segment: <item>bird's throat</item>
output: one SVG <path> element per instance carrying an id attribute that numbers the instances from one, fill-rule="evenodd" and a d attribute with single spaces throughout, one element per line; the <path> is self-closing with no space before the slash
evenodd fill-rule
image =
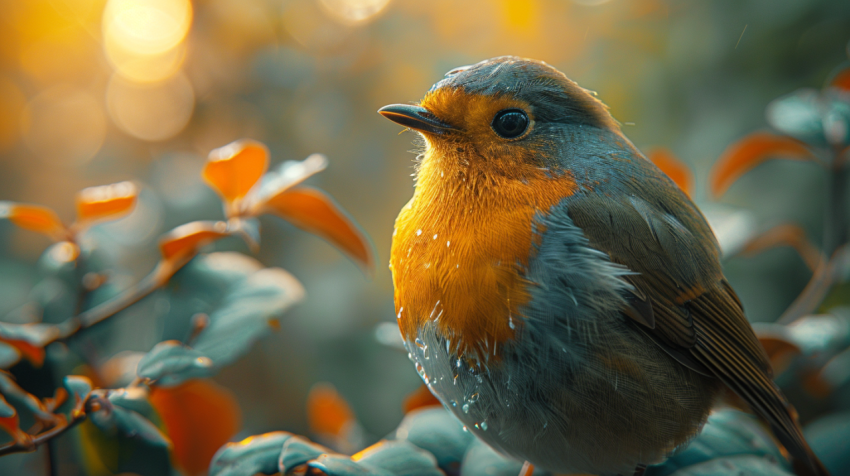
<path id="1" fill-rule="evenodd" d="M 437 150 L 430 147 L 420 167 L 414 196 L 397 217 L 391 257 L 397 317 L 401 331 L 408 343 L 414 341 L 419 331 L 430 321 L 459 355 L 498 356 L 498 346 L 512 339 L 523 321 L 522 308 L 530 300 L 529 283 L 525 277 L 525 269 L 534 251 L 536 235 L 533 222 L 538 213 L 547 213 L 550 208 L 576 192 L 576 183 L 569 173 L 556 174 L 530 166 L 518 168 L 509 176 L 488 167 L 486 161 L 461 159 L 437 154 Z"/>

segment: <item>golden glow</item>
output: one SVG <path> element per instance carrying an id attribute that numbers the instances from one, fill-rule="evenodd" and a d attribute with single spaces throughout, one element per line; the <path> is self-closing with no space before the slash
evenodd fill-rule
<path id="1" fill-rule="evenodd" d="M 125 132 L 137 138 L 150 141 L 157 141 L 167 139 L 175 135 L 183 129 L 191 117 L 194 106 L 194 94 L 192 86 L 185 76 L 179 73 L 165 81 L 141 84 L 129 81 L 114 74 L 107 88 L 107 105 L 109 113 L 115 123 Z"/>
<path id="2" fill-rule="evenodd" d="M 141 55 L 153 55 L 163 53 L 177 46 L 185 37 L 190 27 L 192 16 L 191 4 L 186 0 L 110 0 L 105 9 L 103 19 L 104 37 L 130 52 Z"/>
<path id="3" fill-rule="evenodd" d="M 177 73 L 182 65 L 185 58 L 185 45 L 181 44 L 174 48 L 158 55 L 135 55 L 122 48 L 118 43 L 106 41 L 104 47 L 109 62 L 117 72 L 127 79 L 138 82 L 153 82 L 163 80 Z"/>
<path id="4" fill-rule="evenodd" d="M 161 80 L 175 74 L 181 65 L 185 55 L 184 40 L 192 23 L 192 6 L 188 0 L 110 0 L 104 11 L 102 24 L 104 47 L 107 57 L 112 65 L 122 76 L 135 81 L 144 82 Z"/>
<path id="5" fill-rule="evenodd" d="M 26 102 L 26 99 L 23 93 L 16 83 L 7 77 L 0 75 L 0 152 L 4 152 L 10 149 L 19 137 L 19 119 L 23 108 Z"/>
<path id="6" fill-rule="evenodd" d="M 352 24 L 362 23 L 373 18 L 384 9 L 390 0 L 320 0 L 320 4 L 331 17 L 343 23 Z"/>
<path id="7" fill-rule="evenodd" d="M 100 149 L 106 134 L 106 121 L 101 103 L 86 91 L 66 85 L 59 85 L 37 95 L 24 108 L 21 119 L 21 124 L 25 143 L 32 152 L 43 160 L 70 165 L 82 164 L 92 158 Z"/>
<path id="8" fill-rule="evenodd" d="M 334 21 L 330 16 L 318 3 L 311 0 L 294 0 L 285 4 L 281 17 L 281 24 L 288 34 L 306 49 L 313 51 L 332 51 L 347 43 L 351 45 L 352 28 L 344 24 L 340 25 L 339 21 Z"/>

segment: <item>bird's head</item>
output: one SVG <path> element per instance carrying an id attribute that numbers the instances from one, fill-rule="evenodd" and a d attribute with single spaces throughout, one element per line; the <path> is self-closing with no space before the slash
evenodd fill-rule
<path id="1" fill-rule="evenodd" d="M 428 151 L 426 157 L 434 155 L 467 165 L 477 163 L 509 174 L 519 166 L 549 167 L 563 165 L 562 159 L 580 140 L 607 135 L 620 137 L 619 128 L 608 112 L 605 105 L 562 73 L 544 62 L 507 56 L 487 60 L 471 66 L 457 68 L 447 73 L 446 78 L 435 84 L 418 105 L 395 104 L 381 108 L 378 112 L 388 119 L 423 134 Z"/>

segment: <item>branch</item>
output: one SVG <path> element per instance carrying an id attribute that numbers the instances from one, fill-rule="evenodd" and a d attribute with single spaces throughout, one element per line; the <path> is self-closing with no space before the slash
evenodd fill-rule
<path id="1" fill-rule="evenodd" d="M 834 283 L 840 270 L 850 255 L 850 245 L 845 244 L 834 252 L 831 258 L 816 269 L 811 279 L 801 293 L 779 318 L 777 322 L 781 324 L 789 324 L 799 318 L 810 314 L 816 310 Z"/>
<path id="2" fill-rule="evenodd" d="M 30 445 L 24 445 L 18 442 L 11 442 L 0 447 L 0 457 L 10 454 L 22 452 L 32 452 L 40 445 L 45 443 L 55 438 L 64 433 L 86 419 L 87 415 L 83 413 L 70 421 L 63 415 L 59 415 L 57 419 L 58 423 L 53 427 L 37 435 L 30 440 Z"/>
<path id="3" fill-rule="evenodd" d="M 847 150 L 842 151 L 837 147 L 833 149 L 832 165 L 829 169 L 828 186 L 828 192 L 824 231 L 824 251 L 829 254 L 848 241 L 848 220 L 846 207 L 848 174 L 849 169 L 847 161 L 842 158 L 847 154 Z"/>
<path id="4" fill-rule="evenodd" d="M 70 421 L 64 414 L 55 415 L 54 425 L 25 441 L 14 441 L 6 444 L 0 447 L 0 457 L 10 454 L 35 451 L 38 446 L 50 441 L 64 433 L 86 419 L 89 411 L 97 411 L 101 405 L 98 398 L 90 395 L 85 401 L 79 402 L 71 413 L 72 417 Z M 67 393 L 61 394 L 57 393 L 57 397 L 46 406 L 52 411 L 61 405 L 67 397 Z"/>
<path id="5" fill-rule="evenodd" d="M 194 254 L 175 260 L 162 260 L 151 273 L 134 286 L 124 291 L 114 298 L 84 312 L 56 326 L 58 330 L 57 335 L 44 345 L 52 342 L 67 340 L 82 331 L 90 328 L 104 321 L 134 304 L 166 284 L 173 275 L 193 258 Z"/>
<path id="6" fill-rule="evenodd" d="M 819 249 L 810 242 L 804 231 L 800 226 L 792 224 L 780 224 L 764 232 L 749 240 L 744 246 L 740 253 L 746 255 L 753 255 L 771 247 L 784 246 L 790 246 L 797 252 L 812 272 L 814 272 L 826 261 L 824 256 Z"/>

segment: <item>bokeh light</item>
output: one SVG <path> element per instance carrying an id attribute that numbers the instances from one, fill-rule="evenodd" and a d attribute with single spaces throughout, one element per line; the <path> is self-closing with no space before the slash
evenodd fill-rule
<path id="1" fill-rule="evenodd" d="M 0 76 L 0 152 L 6 151 L 17 141 L 20 131 L 19 121 L 21 116 L 21 112 L 26 102 L 26 98 L 16 83 L 7 77 Z"/>
<path id="2" fill-rule="evenodd" d="M 321 4 L 332 17 L 344 23 L 353 24 L 361 23 L 370 20 L 382 11 L 391 0 L 319 0 Z"/>
<path id="3" fill-rule="evenodd" d="M 155 81 L 163 79 L 175 73 L 182 63 L 185 55 L 185 50 L 182 45 L 192 23 L 192 4 L 187 0 L 110 0 L 104 11 L 102 23 L 105 53 L 110 62 L 119 73 L 132 80 L 141 81 Z"/>
<path id="4" fill-rule="evenodd" d="M 130 80 L 140 82 L 151 82 L 163 80 L 175 74 L 181 67 L 185 58 L 186 48 L 183 44 L 157 55 L 137 55 L 121 48 L 119 43 L 106 41 L 104 45 L 106 54 L 111 64 L 119 74 Z"/>
<path id="5" fill-rule="evenodd" d="M 141 55 L 150 55 L 161 54 L 175 47 L 185 38 L 191 24 L 192 8 L 189 0 L 110 0 L 105 9 L 103 17 L 103 30 L 106 41 L 115 43 L 126 51 Z"/>
<path id="6" fill-rule="evenodd" d="M 35 155 L 54 166 L 80 165 L 93 157 L 101 147 L 106 134 L 106 121 L 101 103 L 90 92 L 68 85 L 58 85 L 39 94 L 29 101 L 22 113 L 21 124 L 26 144 Z"/>
<path id="7" fill-rule="evenodd" d="M 184 75 L 178 74 L 166 80 L 155 83 L 137 83 L 129 81 L 116 74 L 112 77 L 107 88 L 107 104 L 109 113 L 114 122 L 125 132 L 137 138 L 149 141 L 159 141 L 170 138 L 182 130 L 190 119 L 194 106 L 194 93 L 191 84 Z"/>
<path id="8" fill-rule="evenodd" d="M 313 0 L 294 0 L 284 4 L 281 17 L 283 26 L 288 34 L 305 48 L 317 52 L 327 52 L 342 48 L 345 44 L 350 43 L 354 32 L 350 26 L 334 21 L 320 5 L 319 3 Z"/>

